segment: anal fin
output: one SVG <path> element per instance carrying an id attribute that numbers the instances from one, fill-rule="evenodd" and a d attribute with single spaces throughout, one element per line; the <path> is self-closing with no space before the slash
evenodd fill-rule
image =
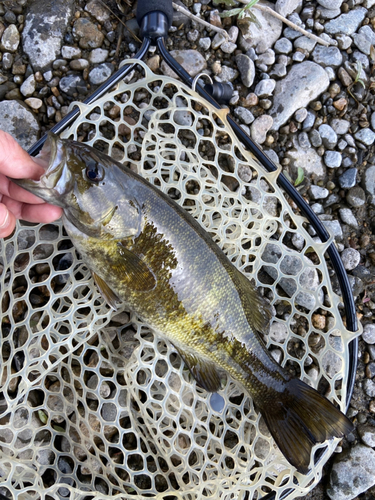
<path id="1" fill-rule="evenodd" d="M 175 346 L 179 354 L 183 360 L 199 386 L 209 392 L 217 392 L 221 387 L 221 380 L 217 365 L 213 362 L 202 357 L 193 350 L 185 347 L 181 348 Z"/>

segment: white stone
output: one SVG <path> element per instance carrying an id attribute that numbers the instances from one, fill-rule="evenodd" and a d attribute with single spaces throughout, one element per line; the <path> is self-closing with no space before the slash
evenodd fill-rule
<path id="1" fill-rule="evenodd" d="M 91 51 L 89 55 L 89 59 L 90 63 L 95 64 L 99 64 L 103 62 L 105 62 L 109 55 L 109 51 L 105 49 L 100 48 L 96 48 Z"/>
<path id="2" fill-rule="evenodd" d="M 20 144 L 26 150 L 30 148 L 38 138 L 39 130 L 39 125 L 32 112 L 19 102 L 14 100 L 10 101 L 7 100 L 0 102 L 0 128 L 14 137 Z"/>
<path id="3" fill-rule="evenodd" d="M 35 91 L 36 87 L 36 83 L 34 75 L 32 74 L 24 81 L 20 88 L 21 93 L 26 97 L 28 97 L 32 95 Z"/>
<path id="4" fill-rule="evenodd" d="M 82 53 L 81 49 L 80 49 L 76 47 L 68 46 L 63 46 L 61 50 L 61 54 L 63 58 L 68 59 L 73 59 L 80 58 Z"/>

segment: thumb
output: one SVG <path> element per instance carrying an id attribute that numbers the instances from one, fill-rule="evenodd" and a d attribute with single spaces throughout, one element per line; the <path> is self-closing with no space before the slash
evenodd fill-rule
<path id="1" fill-rule="evenodd" d="M 14 215 L 9 211 L 5 205 L 1 204 L 0 205 L 0 238 L 3 238 L 8 236 L 11 234 L 15 227 L 16 221 Z"/>

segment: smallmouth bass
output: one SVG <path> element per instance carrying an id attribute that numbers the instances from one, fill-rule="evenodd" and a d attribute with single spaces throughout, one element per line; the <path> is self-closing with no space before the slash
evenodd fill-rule
<path id="1" fill-rule="evenodd" d="M 292 377 L 270 356 L 259 334 L 267 330 L 271 316 L 270 306 L 246 277 L 232 265 L 225 255 L 204 230 L 185 210 L 140 176 L 90 146 L 69 140 L 62 140 L 51 133 L 40 155 L 50 163 L 41 180 L 18 180 L 14 182 L 47 201 L 63 208 L 63 223 L 70 238 L 90 270 L 99 289 L 109 304 L 115 308 L 117 302 L 124 302 L 160 335 L 172 342 L 199 385 L 208 391 L 214 392 L 220 389 L 220 371 L 225 370 L 248 391 L 262 414 L 275 441 L 286 458 L 302 474 L 308 473 L 313 445 L 334 437 L 340 437 L 352 431 L 351 421 L 315 390 L 300 380 Z"/>

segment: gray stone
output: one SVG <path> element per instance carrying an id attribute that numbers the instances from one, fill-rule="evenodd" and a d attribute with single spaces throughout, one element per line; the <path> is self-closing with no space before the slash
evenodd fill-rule
<path id="1" fill-rule="evenodd" d="M 193 77 L 200 73 L 207 68 L 207 64 L 203 56 L 197 50 L 178 50 L 170 51 L 170 53 L 183 67 L 189 74 L 189 75 Z M 164 74 L 173 78 L 178 78 L 174 71 L 170 69 L 168 65 L 163 61 L 161 65 L 161 70 Z"/>
<path id="2" fill-rule="evenodd" d="M 307 149 L 311 147 L 311 144 L 307 133 L 303 131 L 298 136 L 298 142 L 302 149 Z"/>
<path id="3" fill-rule="evenodd" d="M 342 55 L 340 51 L 337 47 L 326 47 L 321 45 L 317 45 L 314 50 L 312 54 L 313 60 L 318 64 L 324 67 L 328 66 L 333 67 L 337 67 L 341 65 L 343 60 Z"/>
<path id="4" fill-rule="evenodd" d="M 210 50 L 209 49 L 211 45 L 211 39 L 208 37 L 203 37 L 205 38 L 200 38 L 198 44 L 204 51 Z"/>
<path id="5" fill-rule="evenodd" d="M 255 69 L 254 62 L 247 55 L 243 54 L 239 54 L 236 58 L 236 63 L 241 76 L 242 83 L 247 87 L 251 87 L 253 83 L 255 76 Z"/>
<path id="6" fill-rule="evenodd" d="M 85 7 L 85 10 L 88 12 L 100 22 L 104 22 L 110 19 L 110 13 L 108 9 L 101 3 L 97 0 L 90 0 Z"/>
<path id="7" fill-rule="evenodd" d="M 0 128 L 14 137 L 20 144 L 26 150 L 30 148 L 38 138 L 39 130 L 39 125 L 32 112 L 31 112 L 23 105 L 19 101 L 8 100 L 0 102 Z"/>
<path id="8" fill-rule="evenodd" d="M 13 64 L 14 58 L 13 54 L 7 52 L 3 54 L 2 64 L 4 70 L 10 70 Z M 4 83 L 3 81 L 2 83 Z"/>
<path id="9" fill-rule="evenodd" d="M 319 130 L 313 129 L 310 133 L 310 138 L 312 145 L 316 148 L 320 147 L 322 144 L 322 139 L 318 131 Z"/>
<path id="10" fill-rule="evenodd" d="M 295 248 L 299 250 L 303 250 L 302 249 L 305 245 L 305 241 L 304 237 L 300 234 L 298 233 L 294 233 L 292 238 L 292 242 Z"/>
<path id="11" fill-rule="evenodd" d="M 315 41 L 310 38 L 305 36 L 301 36 L 294 41 L 294 47 L 295 49 L 299 48 L 305 50 L 310 53 L 314 48 L 316 45 L 316 41 Z"/>
<path id="12" fill-rule="evenodd" d="M 325 169 L 323 164 L 322 159 L 316 152 L 314 148 L 305 149 L 301 148 L 299 144 L 296 141 L 294 144 L 294 148 L 288 151 L 286 155 L 291 160 L 291 164 L 296 169 L 300 167 L 304 170 L 305 175 L 309 175 L 314 174 L 317 179 L 322 178 L 325 174 Z"/>
<path id="13" fill-rule="evenodd" d="M 368 446 L 374 448 L 375 446 L 375 427 L 374 427 L 370 425 L 365 425 L 363 426 L 359 426 L 358 429 L 358 433 L 363 443 Z"/>
<path id="14" fill-rule="evenodd" d="M 327 492 L 331 500 L 351 500 L 367 490 L 375 484 L 375 477 L 374 473 L 375 467 L 375 451 L 367 446 L 358 443 L 347 451 L 337 456 L 331 471 L 329 481 L 329 485 Z"/>
<path id="15" fill-rule="evenodd" d="M 288 54 L 293 50 L 293 46 L 291 41 L 286 38 L 281 38 L 275 43 L 274 48 L 275 52 L 281 54 Z"/>
<path id="16" fill-rule="evenodd" d="M 326 124 L 323 124 L 319 126 L 319 133 L 322 139 L 323 145 L 328 149 L 332 149 L 336 146 L 337 142 L 337 135 L 331 126 L 330 126 Z"/>
<path id="17" fill-rule="evenodd" d="M 286 324 L 278 321 L 274 321 L 270 326 L 269 331 L 269 337 L 274 341 L 281 344 L 284 343 L 288 336 L 288 329 Z"/>
<path id="18" fill-rule="evenodd" d="M 89 57 L 89 61 L 93 64 L 99 64 L 105 62 L 109 55 L 109 51 L 105 49 L 100 48 L 96 48 L 91 51 Z"/>
<path id="19" fill-rule="evenodd" d="M 372 203 L 374 203 L 375 201 L 375 165 L 370 166 L 365 169 L 362 179 L 362 184 L 367 193 L 369 193 L 372 197 Z"/>
<path id="20" fill-rule="evenodd" d="M 17 50 L 20 40 L 20 35 L 17 28 L 14 24 L 10 24 L 5 30 L 2 36 L 1 41 L 0 48 L 4 51 L 14 52 Z"/>
<path id="21" fill-rule="evenodd" d="M 33 98 L 32 97 L 25 99 L 25 103 L 34 110 L 38 110 L 43 105 L 43 101 L 42 100 L 38 98 Z"/>
<path id="22" fill-rule="evenodd" d="M 303 123 L 303 127 L 302 127 L 304 131 L 310 131 L 313 126 L 315 122 L 316 118 L 314 111 L 308 110 L 307 113 L 307 115 Z"/>
<path id="23" fill-rule="evenodd" d="M 286 17 L 293 13 L 294 11 L 298 11 L 301 9 L 302 5 L 302 0 L 277 0 L 275 7 L 276 12 L 277 12 L 283 16 Z"/>
<path id="24" fill-rule="evenodd" d="M 36 83 L 35 79 L 34 74 L 31 74 L 23 83 L 20 88 L 21 93 L 26 97 L 28 97 L 32 95 L 35 91 L 36 87 Z"/>
<path id="25" fill-rule="evenodd" d="M 346 120 L 335 118 L 331 121 L 331 126 L 335 133 L 339 135 L 343 135 L 347 133 L 350 127 L 350 122 Z"/>
<path id="26" fill-rule="evenodd" d="M 342 174 L 340 175 L 338 180 L 339 180 L 340 187 L 343 189 L 347 189 L 352 187 L 356 185 L 357 170 L 358 169 L 353 167 L 348 169 Z"/>
<path id="27" fill-rule="evenodd" d="M 327 151 L 324 155 L 324 161 L 327 167 L 333 168 L 337 168 L 341 166 L 342 160 L 342 154 L 336 151 Z"/>
<path id="28" fill-rule="evenodd" d="M 294 116 L 296 121 L 300 123 L 304 122 L 306 119 L 308 115 L 308 110 L 307 112 L 306 108 L 302 108 L 296 111 Z"/>
<path id="29" fill-rule="evenodd" d="M 369 128 L 363 128 L 354 134 L 354 137 L 359 141 L 367 146 L 369 146 L 373 144 L 375 140 L 375 132 L 374 132 Z"/>
<path id="30" fill-rule="evenodd" d="M 347 14 L 343 14 L 336 18 L 326 23 L 324 28 L 326 33 L 331 34 L 340 34 L 351 35 L 356 32 L 358 27 L 365 17 L 367 11 L 364 7 L 360 7 L 355 9 L 350 10 Z"/>
<path id="31" fill-rule="evenodd" d="M 216 33 L 212 41 L 211 45 L 213 50 L 217 50 L 226 40 L 225 36 L 221 33 Z"/>
<path id="32" fill-rule="evenodd" d="M 339 34 L 335 36 L 338 43 L 338 47 L 342 50 L 346 50 L 347 49 L 352 45 L 353 41 L 351 37 L 344 34 Z"/>
<path id="33" fill-rule="evenodd" d="M 71 74 L 67 76 L 60 79 L 59 86 L 60 90 L 71 96 L 75 93 L 77 92 L 77 86 L 80 86 L 85 84 L 84 80 L 82 79 L 81 75 L 77 74 Z"/>
<path id="34" fill-rule="evenodd" d="M 375 383 L 373 380 L 367 379 L 363 382 L 363 388 L 367 396 L 371 397 L 371 398 L 375 397 Z M 375 481 L 374 482 L 375 484 Z"/>
<path id="35" fill-rule="evenodd" d="M 319 186 L 313 185 L 311 185 L 310 190 L 309 190 L 311 198 L 314 200 L 320 199 L 324 199 L 328 197 L 329 193 L 328 189 Z"/>
<path id="36" fill-rule="evenodd" d="M 271 127 L 273 123 L 273 119 L 268 115 L 264 114 L 255 119 L 250 128 L 251 133 L 251 137 L 256 143 L 261 144 L 265 143 L 267 133 Z"/>
<path id="37" fill-rule="evenodd" d="M 261 80 L 256 86 L 254 92 L 259 98 L 267 97 L 271 96 L 275 88 L 276 84 L 275 80 L 271 79 L 264 79 L 266 80 Z"/>
<path id="38" fill-rule="evenodd" d="M 257 66 L 265 66 L 263 65 L 269 66 L 274 64 L 275 62 L 275 52 L 271 49 L 267 49 L 267 51 L 266 51 L 260 55 L 259 56 L 256 61 Z"/>
<path id="39" fill-rule="evenodd" d="M 371 115 L 371 127 L 375 132 L 375 110 Z"/>
<path id="40" fill-rule="evenodd" d="M 256 48 L 258 54 L 265 52 L 269 47 L 270 49 L 280 37 L 282 30 L 282 22 L 273 16 L 254 9 L 250 13 L 257 18 L 259 25 L 251 21 L 250 15 L 247 11 L 243 19 L 237 19 L 237 24 L 240 29 L 242 34 L 239 39 L 239 45 L 245 52 L 251 48 Z M 270 2 L 264 1 L 260 3 L 274 9 L 275 5 Z"/>
<path id="41" fill-rule="evenodd" d="M 323 224 L 329 233 L 333 235 L 335 239 L 342 239 L 343 235 L 342 230 L 340 223 L 336 220 L 331 220 L 333 221 L 322 221 Z"/>
<path id="42" fill-rule="evenodd" d="M 75 0 L 55 0 L 52 2 L 48 0 L 34 0 L 30 5 L 29 10 L 26 16 L 24 29 L 22 33 L 22 43 L 24 52 L 28 55 L 31 64 L 34 70 L 44 72 L 50 69 L 51 64 L 59 56 L 64 36 L 70 19 L 73 13 L 72 8 Z"/>
<path id="43" fill-rule="evenodd" d="M 250 110 L 247 109 L 243 107 L 236 107 L 234 111 L 235 116 L 239 118 L 242 122 L 248 125 L 254 121 L 254 117 Z"/>
<path id="44" fill-rule="evenodd" d="M 85 59 L 74 59 L 76 60 L 72 60 L 69 65 L 72 70 L 73 70 L 81 71 L 89 67 L 89 62 Z"/>
<path id="45" fill-rule="evenodd" d="M 112 74 L 114 70 L 114 68 L 112 64 L 108 63 L 103 63 L 98 66 L 92 69 L 89 74 L 89 80 L 92 85 L 98 85 L 105 82 Z"/>
<path id="46" fill-rule="evenodd" d="M 183 110 L 174 112 L 173 117 L 174 120 L 177 124 L 189 127 L 191 127 L 193 122 L 193 118 L 191 112 L 187 110 Z M 176 100 L 176 104 L 178 108 L 185 108 L 186 106 L 185 102 L 184 101 L 181 97 L 177 97 Z"/>
<path id="47" fill-rule="evenodd" d="M 375 45 L 375 34 L 373 28 L 368 25 L 361 27 L 358 32 L 353 34 L 352 36 L 354 43 L 358 48 L 362 52 L 365 54 L 370 55 L 370 50 L 372 45 Z"/>
<path id="48" fill-rule="evenodd" d="M 329 79 L 323 68 L 309 60 L 300 64 L 294 64 L 285 78 L 277 82 L 274 94 L 274 104 L 270 111 L 270 115 L 274 118 L 273 130 L 278 130 L 293 114 L 299 108 L 305 107 L 329 87 Z"/>
<path id="49" fill-rule="evenodd" d="M 73 59 L 80 58 L 82 53 L 81 49 L 80 49 L 76 47 L 68 46 L 63 46 L 61 50 L 61 54 L 63 58 L 68 59 Z"/>
<path id="50" fill-rule="evenodd" d="M 225 65 L 223 65 L 221 69 L 221 70 L 220 74 L 215 76 L 214 78 L 216 81 L 223 82 L 232 82 L 238 77 L 239 73 L 236 69 L 230 67 Z"/>
<path id="51" fill-rule="evenodd" d="M 320 13 L 320 17 L 323 19 L 332 19 L 336 18 L 341 14 L 341 10 L 339 9 L 327 9 L 323 7 L 320 7 L 319 9 Z M 316 25 L 315 23 L 315 27 L 316 29 Z"/>
<path id="52" fill-rule="evenodd" d="M 299 51 L 295 51 L 292 58 L 294 62 L 300 62 L 304 61 L 305 57 L 305 54 Z"/>
<path id="53" fill-rule="evenodd" d="M 99 30 L 97 26 L 86 18 L 80 18 L 75 21 L 73 28 L 73 36 L 79 40 L 79 46 L 84 49 L 92 49 L 101 47 L 104 40 L 104 34 Z"/>
<path id="54" fill-rule="evenodd" d="M 270 76 L 273 77 L 281 78 L 286 76 L 287 72 L 287 69 L 285 64 L 281 63 L 278 63 L 274 65 L 269 73 Z"/>
<path id="55" fill-rule="evenodd" d="M 361 187 L 357 186 L 353 186 L 355 187 L 350 188 L 347 194 L 346 199 L 349 204 L 354 207 L 358 207 L 362 206 L 365 202 L 366 199 L 364 190 Z"/>
<path id="56" fill-rule="evenodd" d="M 346 270 L 350 271 L 351 270 L 358 266 L 359 262 L 360 262 L 361 256 L 359 252 L 353 248 L 349 247 L 349 248 L 344 249 L 342 253 L 341 254 L 341 259 Z"/>
<path id="57" fill-rule="evenodd" d="M 237 45 L 231 42 L 224 42 L 221 46 L 220 48 L 224 53 L 231 54 L 237 49 Z"/>
<path id="58" fill-rule="evenodd" d="M 354 228 L 358 228 L 358 223 L 351 209 L 347 208 L 343 208 L 339 210 L 340 217 L 343 222 L 348 225 Z"/>
<path id="59" fill-rule="evenodd" d="M 318 4 L 325 8 L 330 9 L 338 9 L 340 8 L 343 1 L 344 0 L 317 0 Z"/>
<path id="60" fill-rule="evenodd" d="M 368 344 L 375 344 L 375 324 L 373 323 L 368 323 L 363 327 L 363 331 L 362 336 L 363 340 Z"/>

